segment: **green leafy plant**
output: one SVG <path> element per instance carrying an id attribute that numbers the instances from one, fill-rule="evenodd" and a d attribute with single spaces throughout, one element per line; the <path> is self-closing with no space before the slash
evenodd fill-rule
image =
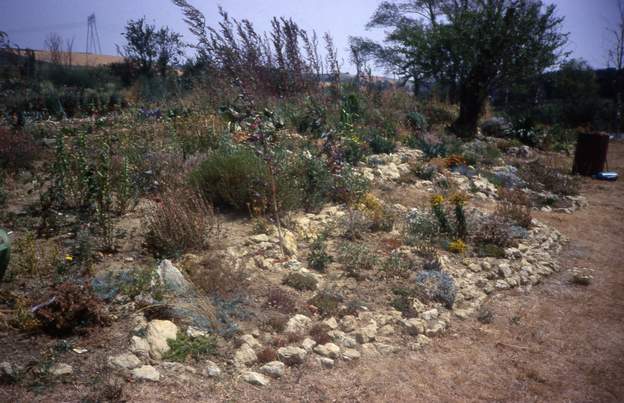
<path id="1" fill-rule="evenodd" d="M 343 268 L 348 275 L 359 280 L 363 279 L 367 276 L 365 272 L 373 270 L 379 262 L 375 254 L 371 252 L 367 246 L 363 244 L 352 242 L 345 242 L 339 247 L 338 262 L 342 264 Z"/>
<path id="2" fill-rule="evenodd" d="M 196 361 L 199 361 L 207 356 L 215 354 L 217 347 L 217 340 L 212 336 L 201 336 L 192 338 L 181 332 L 178 332 L 176 339 L 170 339 L 166 341 L 171 349 L 163 355 L 163 359 L 172 361 L 185 362 L 189 357 Z"/>

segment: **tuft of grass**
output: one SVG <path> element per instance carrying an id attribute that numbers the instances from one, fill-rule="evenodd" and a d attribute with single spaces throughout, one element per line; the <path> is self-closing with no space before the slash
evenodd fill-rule
<path id="1" fill-rule="evenodd" d="M 163 359 L 172 361 L 185 362 L 190 357 L 197 361 L 206 356 L 215 354 L 217 346 L 217 343 L 215 338 L 211 336 L 202 336 L 194 338 L 190 338 L 186 334 L 179 332 L 176 339 L 171 339 L 167 340 L 170 350 L 164 354 Z"/>

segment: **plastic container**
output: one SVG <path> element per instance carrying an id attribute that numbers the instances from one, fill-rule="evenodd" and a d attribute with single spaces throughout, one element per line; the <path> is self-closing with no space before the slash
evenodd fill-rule
<path id="1" fill-rule="evenodd" d="M 594 175 L 593 176 L 594 179 L 610 181 L 615 181 L 618 179 L 618 175 L 616 172 L 608 171 L 604 171 L 598 173 Z"/>

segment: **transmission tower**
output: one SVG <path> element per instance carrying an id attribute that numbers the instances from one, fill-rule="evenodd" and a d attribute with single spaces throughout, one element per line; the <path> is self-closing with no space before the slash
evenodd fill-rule
<path id="1" fill-rule="evenodd" d="M 96 23 L 96 18 L 94 13 L 89 15 L 87 21 L 88 22 L 87 35 L 86 51 L 87 63 L 88 65 L 88 59 L 90 53 L 102 54 L 100 41 Z"/>

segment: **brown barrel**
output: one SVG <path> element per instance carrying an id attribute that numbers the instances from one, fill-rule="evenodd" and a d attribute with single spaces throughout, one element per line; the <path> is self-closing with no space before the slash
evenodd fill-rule
<path id="1" fill-rule="evenodd" d="M 572 173 L 588 176 L 596 174 L 604 170 L 607 159 L 607 155 L 609 140 L 609 135 L 605 133 L 581 133 L 578 137 Z"/>

